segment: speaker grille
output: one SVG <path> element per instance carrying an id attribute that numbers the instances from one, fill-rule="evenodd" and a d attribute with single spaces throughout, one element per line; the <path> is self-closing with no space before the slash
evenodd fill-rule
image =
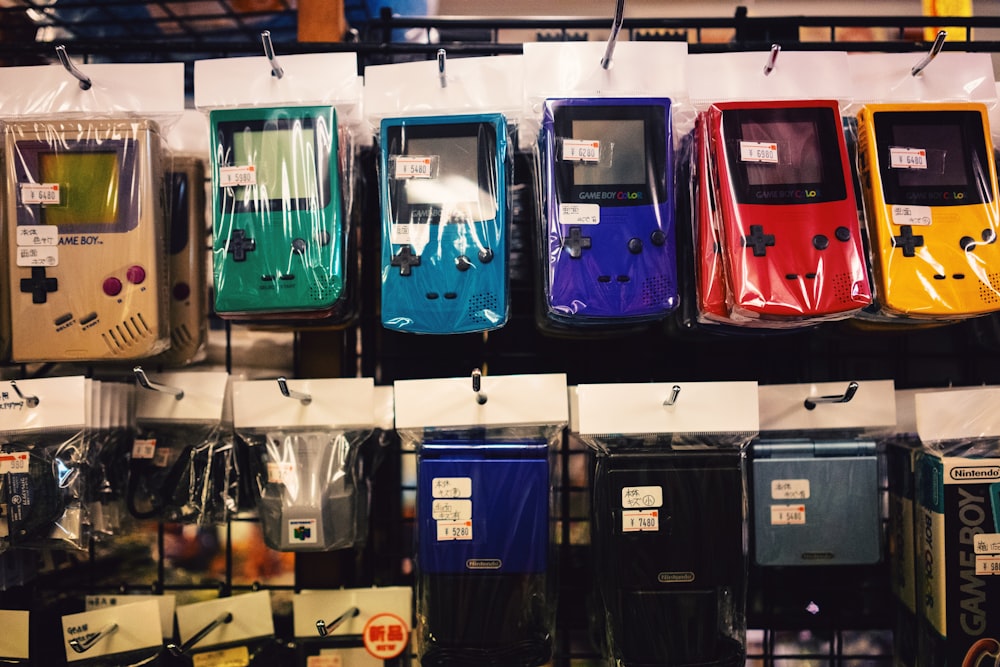
<path id="1" fill-rule="evenodd" d="M 495 294 L 491 292 L 483 292 L 470 297 L 468 304 L 468 317 L 472 320 L 478 323 L 488 324 L 494 324 L 499 321 L 503 314 L 498 311 L 498 302 Z"/>
<path id="2" fill-rule="evenodd" d="M 673 282 L 667 275 L 658 275 L 646 279 L 642 284 L 641 293 L 642 304 L 647 307 L 659 305 L 669 301 L 675 292 Z"/>
<path id="3" fill-rule="evenodd" d="M 182 348 L 190 345 L 193 343 L 194 339 L 189 329 L 186 324 L 180 324 L 172 330 L 171 335 L 172 346 L 175 348 Z"/>
<path id="4" fill-rule="evenodd" d="M 980 281 L 979 286 L 980 295 L 984 303 L 990 305 L 994 305 L 1000 303 L 1000 273 L 991 273 L 986 275 L 990 284 L 986 284 Z"/>
<path id="5" fill-rule="evenodd" d="M 134 346 L 143 342 L 153 334 L 141 313 L 137 314 L 111 327 L 102 334 L 102 338 L 112 354 L 119 354 L 128 352 Z"/>
<path id="6" fill-rule="evenodd" d="M 309 298 L 317 302 L 326 302 L 331 299 L 334 286 L 329 274 L 325 272 L 313 271 L 310 277 L 309 292 Z"/>
<path id="7" fill-rule="evenodd" d="M 839 300 L 843 304 L 850 304 L 854 302 L 853 293 L 853 289 L 854 281 L 851 273 L 845 272 L 836 274 L 831 277 L 831 288 Z"/>

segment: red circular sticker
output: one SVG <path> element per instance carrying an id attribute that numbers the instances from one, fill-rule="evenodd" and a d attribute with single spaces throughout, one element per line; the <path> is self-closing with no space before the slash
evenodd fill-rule
<path id="1" fill-rule="evenodd" d="M 380 613 L 370 618 L 363 629 L 363 639 L 366 650 L 376 659 L 385 660 L 397 657 L 407 648 L 409 637 L 409 628 L 407 623 L 397 615 L 389 613 Z"/>

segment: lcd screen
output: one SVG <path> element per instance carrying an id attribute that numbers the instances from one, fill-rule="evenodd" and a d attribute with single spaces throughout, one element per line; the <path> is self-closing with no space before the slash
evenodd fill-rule
<path id="1" fill-rule="evenodd" d="M 405 199 L 410 205 L 478 206 L 479 212 L 471 217 L 480 220 L 495 218 L 497 205 L 494 192 L 484 190 L 480 184 L 480 159 L 490 158 L 479 154 L 479 137 L 472 135 L 461 136 L 426 138 L 411 137 L 406 142 L 406 155 L 437 158 L 437 172 L 435 178 L 414 178 L 405 180 Z M 463 217 L 445 217 L 445 222 L 461 222 Z"/>
<path id="2" fill-rule="evenodd" d="M 769 122 L 752 121 L 741 123 L 742 142 L 776 143 L 777 149 L 776 161 L 770 162 L 758 162 L 744 161 L 748 183 L 753 186 L 820 183 L 823 179 L 823 159 L 819 133 L 816 123 L 811 121 L 791 121 Z"/>
<path id="3" fill-rule="evenodd" d="M 235 166 L 254 166 L 259 200 L 315 200 L 318 196 L 318 180 L 316 167 L 317 153 L 315 133 L 312 129 L 299 126 L 290 129 L 246 130 L 234 132 L 232 144 L 232 159 Z M 236 198 L 243 200 L 246 196 L 246 186 L 235 187 Z"/>
<path id="4" fill-rule="evenodd" d="M 892 127 L 891 147 L 923 149 L 926 151 L 926 169 L 898 169 L 894 170 L 899 180 L 899 184 L 904 187 L 950 187 L 963 188 L 969 185 L 965 150 L 962 140 L 962 128 L 956 124 L 943 124 L 937 125 L 911 124 L 897 124 Z"/>
<path id="5" fill-rule="evenodd" d="M 646 182 L 646 144 L 645 124 L 643 120 L 606 119 L 608 120 L 573 120 L 572 125 L 573 140 L 595 140 L 600 142 L 600 159 L 597 163 L 579 162 L 575 165 L 573 178 L 576 185 L 607 185 L 638 184 Z"/>
<path id="6" fill-rule="evenodd" d="M 44 152 L 38 154 L 38 175 L 40 183 L 52 183 L 60 185 L 60 204 L 42 206 L 41 220 L 46 224 L 59 226 L 88 225 L 112 225 L 118 222 L 119 212 L 119 182 L 120 177 L 118 153 L 113 151 L 103 152 Z"/>

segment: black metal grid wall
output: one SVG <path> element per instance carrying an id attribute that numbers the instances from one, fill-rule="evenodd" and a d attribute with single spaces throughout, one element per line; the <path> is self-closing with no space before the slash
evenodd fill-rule
<path id="1" fill-rule="evenodd" d="M 847 322 L 781 334 L 724 337 L 672 321 L 617 336 L 597 338 L 560 338 L 541 333 L 535 319 L 534 236 L 528 158 L 520 155 L 514 171 L 521 208 L 515 217 L 512 244 L 512 313 L 508 326 L 488 334 L 421 338 L 382 329 L 378 320 L 376 280 L 362 282 L 362 312 L 356 327 L 330 336 L 335 365 L 389 384 L 398 379 L 461 376 L 478 367 L 492 374 L 565 372 L 571 385 L 588 382 L 754 380 L 764 384 L 893 378 L 898 388 L 1000 383 L 1000 317 L 989 317 L 936 329 L 878 331 Z M 260 31 L 270 29 L 277 53 L 355 51 L 361 66 L 431 56 L 442 46 L 454 56 L 520 52 L 521 40 L 606 39 L 611 19 L 456 19 L 380 17 L 357 25 L 347 41 L 334 44 L 295 43 L 296 7 L 290 0 L 250 3 L 233 0 L 153 2 L 79 0 L 54 3 L 28 2 L 0 7 L 0 64 L 22 65 L 53 61 L 56 42 L 84 59 L 125 62 L 172 61 L 261 53 Z M 67 594 L 135 589 L 232 592 L 259 588 L 281 591 L 314 586 L 358 586 L 412 583 L 406 565 L 412 543 L 412 514 L 406 509 L 415 489 L 406 481 L 413 454 L 399 451 L 397 442 L 376 475 L 371 537 L 366 548 L 356 553 L 298 555 L 292 585 L 234 578 L 233 532 L 243 530 L 238 521 L 223 530 L 221 576 L 194 582 L 175 581 L 165 569 L 163 555 L 173 527 L 160 525 L 152 538 L 160 557 L 149 579 L 122 582 L 116 574 L 127 559 L 122 550 L 93 550 L 88 563 L 70 559 L 33 589 L 6 593 L 4 604 L 36 604 L 41 597 L 56 611 Z M 878 567 L 824 572 L 826 578 L 788 571 L 752 573 L 748 614 L 751 630 L 749 665 L 887 665 L 892 663 L 891 611 L 883 571 Z M 920 17 L 750 17 L 739 9 L 733 17 L 716 19 L 626 19 L 624 29 L 629 39 L 683 39 L 693 52 L 767 49 L 776 40 L 786 49 L 838 49 L 856 51 L 924 51 L 923 29 L 933 22 Z M 559 540 L 560 598 L 555 665 L 589 665 L 598 660 L 589 632 L 583 581 L 589 581 L 588 451 L 568 438 L 559 452 L 556 531 Z M 378 276 L 377 209 L 373 155 L 362 156 L 362 276 Z M 803 585 L 843 591 L 841 613 L 809 614 L 779 593 Z M 946 48 L 1000 53 L 1000 42 L 979 38 L 1000 31 L 1000 18 L 949 18 L 940 22 L 966 29 L 966 42 Z M 314 332 L 294 334 L 295 369 L 304 377 L 316 369 Z M 424 30 L 428 43 L 393 43 L 390 37 L 403 27 Z M 863 28 L 880 37 L 869 41 L 846 41 Z M 225 329 L 228 343 L 241 327 L 214 322 Z"/>

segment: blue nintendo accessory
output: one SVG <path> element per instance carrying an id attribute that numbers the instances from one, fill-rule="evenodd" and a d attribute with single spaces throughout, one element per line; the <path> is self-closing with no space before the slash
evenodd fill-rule
<path id="1" fill-rule="evenodd" d="M 550 314 L 556 318 L 656 318 L 673 310 L 678 304 L 673 183 L 673 155 L 670 99 L 587 98 L 583 99 L 549 99 L 545 104 L 541 136 L 548 239 L 547 301 Z"/>
<path id="2" fill-rule="evenodd" d="M 343 292 L 344 253 L 336 110 L 329 106 L 213 110 L 210 114 L 212 159 L 215 310 L 220 316 L 234 318 L 291 313 L 301 317 L 322 316 L 334 309 Z"/>
<path id="3" fill-rule="evenodd" d="M 753 494 L 753 538 L 755 563 L 764 566 L 817 565 L 856 565 L 878 563 L 881 558 L 881 509 L 877 447 L 873 441 L 829 441 L 790 440 L 786 441 L 761 441 L 753 444 L 752 480 Z"/>
<path id="4" fill-rule="evenodd" d="M 510 174 L 506 120 L 499 114 L 384 119 L 381 124 L 380 181 L 382 207 L 382 263 L 381 318 L 385 328 L 420 333 L 448 334 L 491 330 L 505 325 L 508 315 L 508 181 Z"/>
<path id="5" fill-rule="evenodd" d="M 422 648 L 421 665 L 501 664 L 490 660 L 507 657 L 511 664 L 540 665 L 549 660 L 551 651 L 546 584 L 549 541 L 549 480 L 548 443 L 542 442 L 493 443 L 459 441 L 424 443 L 418 462 L 418 595 L 431 643 Z"/>

